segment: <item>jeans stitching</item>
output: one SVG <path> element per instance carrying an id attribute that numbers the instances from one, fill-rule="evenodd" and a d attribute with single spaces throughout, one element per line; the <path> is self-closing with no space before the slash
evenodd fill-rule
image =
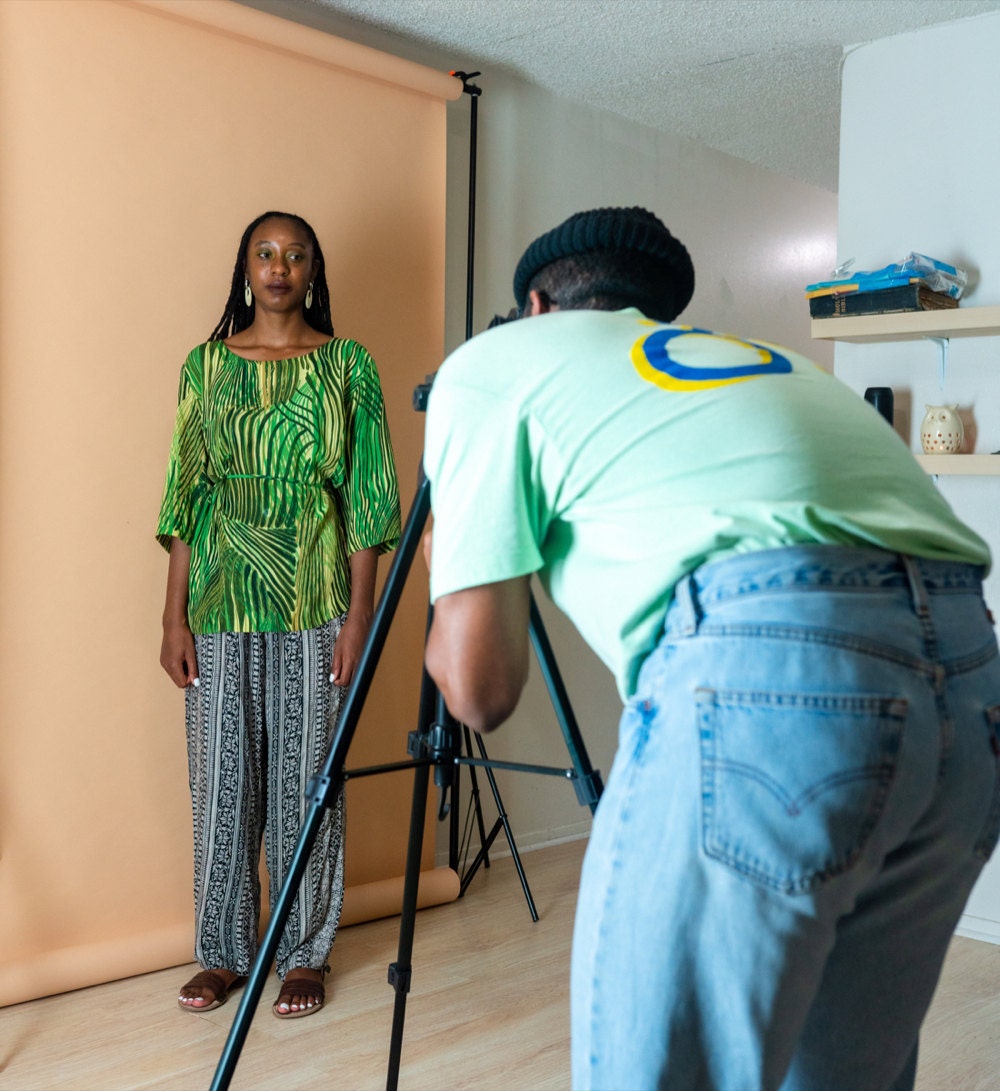
<path id="1" fill-rule="evenodd" d="M 701 757 L 702 845 L 706 855 L 762 886 L 788 894 L 807 893 L 856 865 L 882 815 L 894 779 L 906 712 L 906 701 L 891 697 L 850 697 L 843 701 L 834 694 L 800 695 L 702 689 L 697 692 Z M 716 726 L 722 705 L 736 703 L 743 709 L 803 710 L 819 716 L 830 710 L 852 716 L 867 715 L 879 722 L 879 760 L 822 777 L 794 798 L 761 769 L 720 756 L 718 748 L 720 733 Z M 740 848 L 720 826 L 716 802 L 722 788 L 719 777 L 727 771 L 764 785 L 790 818 L 801 814 L 807 801 L 814 801 L 831 788 L 865 780 L 872 781 L 863 816 L 838 845 L 830 845 L 825 862 L 803 860 L 796 871 L 778 875 L 759 852 L 751 854 L 746 846 Z"/>
<path id="2" fill-rule="evenodd" d="M 994 795 L 982 830 L 974 846 L 974 851 L 983 861 L 988 860 L 1000 839 L 1000 752 L 1000 705 L 995 705 L 986 710 L 987 723 L 993 734 L 991 741 L 995 766 Z"/>
<path id="3" fill-rule="evenodd" d="M 690 639 L 725 638 L 739 638 L 770 639 L 826 645 L 845 649 L 878 658 L 917 672 L 932 681 L 936 672 L 935 664 L 928 660 L 880 642 L 827 629 L 801 627 L 787 624 L 743 623 L 723 624 L 704 622 L 696 636 Z M 978 651 L 943 665 L 948 676 L 975 670 L 997 656 L 997 648 L 993 640 Z"/>
<path id="4" fill-rule="evenodd" d="M 620 806 L 615 831 L 615 839 L 608 851 L 608 861 L 612 874 L 619 869 L 623 846 L 628 847 L 630 840 L 627 830 L 632 817 L 633 789 L 642 764 L 642 758 L 649 740 L 652 723 L 658 710 L 651 700 L 636 700 L 631 703 L 626 713 L 637 717 L 638 723 L 632 739 L 631 760 L 628 764 L 629 777 L 622 785 Z M 610 915 L 609 907 L 613 902 L 617 892 L 616 883 L 609 878 L 604 893 L 599 929 L 602 939 L 606 939 L 606 922 Z M 599 1032 L 603 1017 L 598 1002 L 592 998 L 598 993 L 596 989 L 592 992 L 589 1016 L 591 1025 L 590 1042 L 601 1041 Z M 592 1049 L 589 1059 L 592 1070 L 603 1061 Z M 603 971 L 595 959 L 591 971 L 596 979 Z"/>

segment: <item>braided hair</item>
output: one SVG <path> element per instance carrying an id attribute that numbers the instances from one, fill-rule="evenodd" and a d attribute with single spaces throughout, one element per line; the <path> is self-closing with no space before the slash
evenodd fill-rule
<path id="1" fill-rule="evenodd" d="M 255 301 L 247 307 L 244 296 L 245 267 L 250 240 L 257 226 L 270 219 L 285 219 L 297 224 L 308 236 L 318 267 L 313 282 L 313 298 L 311 307 L 303 309 L 303 316 L 308 325 L 319 332 L 333 336 L 334 332 L 330 310 L 330 298 L 325 273 L 325 260 L 316 233 L 309 223 L 298 215 L 277 211 L 268 211 L 255 218 L 243 232 L 236 259 L 229 296 L 221 318 L 210 336 L 209 341 L 222 340 L 245 329 L 253 323 L 255 309 Z"/>

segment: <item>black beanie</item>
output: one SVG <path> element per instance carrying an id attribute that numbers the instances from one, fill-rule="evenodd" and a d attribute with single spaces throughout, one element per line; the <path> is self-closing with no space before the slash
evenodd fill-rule
<path id="1" fill-rule="evenodd" d="M 626 208 L 605 208 L 577 213 L 530 244 L 518 263 L 513 280 L 514 295 L 519 309 L 524 309 L 531 280 L 543 268 L 553 262 L 566 257 L 600 251 L 641 253 L 662 261 L 664 273 L 672 284 L 672 297 L 666 310 L 674 310 L 670 320 L 682 312 L 692 297 L 694 289 L 694 268 L 687 250 L 651 212 L 639 207 Z"/>

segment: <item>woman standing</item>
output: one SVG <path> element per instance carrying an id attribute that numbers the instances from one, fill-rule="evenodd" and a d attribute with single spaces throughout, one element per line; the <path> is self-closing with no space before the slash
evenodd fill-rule
<path id="1" fill-rule="evenodd" d="M 398 492 L 380 385 L 374 363 L 361 344 L 333 336 L 323 254 L 313 229 L 299 216 L 270 211 L 255 219 L 242 235 L 226 310 L 209 340 L 191 351 L 182 369 L 177 413 L 157 536 L 170 553 L 160 664 L 186 693 L 186 722 L 195 837 L 196 958 L 203 969 L 179 991 L 179 1006 L 194 1012 L 215 1009 L 244 981 L 256 955 L 260 899 L 258 871 L 260 843 L 264 839 L 272 907 L 298 841 L 308 780 L 323 763 L 345 689 L 353 677 L 371 625 L 378 554 L 396 546 L 400 531 Z M 283 983 L 272 1011 L 283 1019 L 318 1012 L 325 999 L 323 976 L 343 905 L 343 794 L 322 825 L 277 951 L 277 969 Z"/>

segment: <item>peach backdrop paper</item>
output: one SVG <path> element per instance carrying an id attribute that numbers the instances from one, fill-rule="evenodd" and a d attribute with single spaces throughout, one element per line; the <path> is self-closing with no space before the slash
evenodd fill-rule
<path id="1" fill-rule="evenodd" d="M 441 362 L 443 340 L 446 100 L 462 93 L 454 79 L 383 56 L 225 1 L 133 3 L 113 0 L 3 0 L 0 11 L 0 478 L 0 1005 L 191 960 L 190 810 L 183 731 L 183 699 L 157 665 L 166 557 L 153 540 L 181 363 L 190 347 L 207 337 L 223 308 L 241 230 L 257 213 L 273 207 L 300 213 L 313 223 L 325 250 L 336 331 L 365 343 L 380 366 L 406 513 L 416 481 L 424 419 L 411 408 L 412 389 Z M 416 723 L 427 582 L 421 562 L 409 582 L 350 753 L 348 768 L 405 759 L 406 734 Z M 398 773 L 348 784 L 348 886 L 398 878 L 404 867 L 412 777 Z M 432 829 L 428 826 L 424 866 L 432 866 Z"/>

